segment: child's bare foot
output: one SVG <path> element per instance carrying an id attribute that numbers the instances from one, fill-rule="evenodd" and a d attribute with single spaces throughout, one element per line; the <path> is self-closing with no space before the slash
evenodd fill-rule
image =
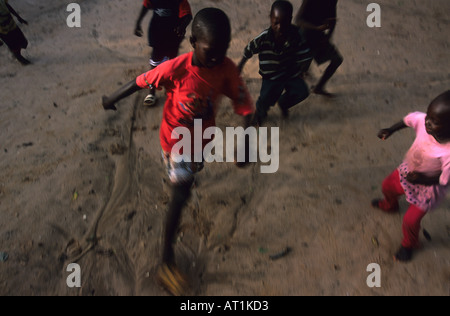
<path id="1" fill-rule="evenodd" d="M 176 296 L 184 296 L 188 294 L 189 290 L 189 283 L 186 276 L 180 272 L 178 268 L 173 264 L 168 264 L 164 263 L 158 268 L 157 275 L 157 280 L 161 286 L 163 286 L 171 295 Z"/>
<path id="2" fill-rule="evenodd" d="M 16 57 L 16 58 L 21 64 L 25 66 L 26 65 L 28 65 L 32 63 L 21 55 L 18 55 L 14 57 Z"/>
<path id="3" fill-rule="evenodd" d="M 394 257 L 395 262 L 396 261 L 405 262 L 411 261 L 412 257 L 413 250 L 402 246 L 401 247 L 398 251 Z"/>

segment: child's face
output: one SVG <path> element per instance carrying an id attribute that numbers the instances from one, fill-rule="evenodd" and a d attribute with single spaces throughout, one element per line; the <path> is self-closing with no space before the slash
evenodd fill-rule
<path id="1" fill-rule="evenodd" d="M 281 37 L 286 31 L 290 25 L 292 21 L 292 16 L 288 15 L 288 14 L 277 8 L 275 8 L 272 12 L 270 16 L 271 24 L 271 28 L 273 31 L 277 39 Z"/>
<path id="2" fill-rule="evenodd" d="M 437 141 L 441 143 L 445 143 L 450 141 L 450 111 L 449 107 L 444 104 L 440 103 L 432 103 L 428 108 L 425 124 L 426 129 L 427 133 L 434 137 Z"/>
<path id="3" fill-rule="evenodd" d="M 211 36 L 203 36 L 204 38 L 195 39 L 191 39 L 191 43 L 194 49 L 194 65 L 201 67 L 212 68 L 216 66 L 221 64 L 224 60 L 229 46 L 229 43 L 220 39 L 216 39 L 208 38 Z"/>

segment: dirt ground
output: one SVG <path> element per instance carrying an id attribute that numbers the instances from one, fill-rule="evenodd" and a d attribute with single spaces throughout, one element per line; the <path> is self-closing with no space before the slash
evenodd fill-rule
<path id="1" fill-rule="evenodd" d="M 423 226 L 432 236 L 431 242 L 420 236 L 423 246 L 408 264 L 394 263 L 393 255 L 400 245 L 402 217 L 407 205 L 403 200 L 400 214 L 388 215 L 371 208 L 370 200 L 381 196 L 380 183 L 402 160 L 414 137 L 413 130 L 404 130 L 384 143 L 376 137 L 378 130 L 398 121 L 411 111 L 425 111 L 430 101 L 450 86 L 449 0 L 380 0 L 382 27 L 370 29 L 366 24 L 368 0 L 347 0 L 338 2 L 338 23 L 333 40 L 346 60 L 327 87 L 339 97 L 329 100 L 314 94 L 293 109 L 289 121 L 283 121 L 277 108 L 272 109 L 266 127 L 280 127 L 280 168 L 275 174 L 261 174 L 259 163 L 242 170 L 229 163 L 211 163 L 199 174 L 193 196 L 185 210 L 175 247 L 178 264 L 192 280 L 193 294 L 201 296 L 371 296 L 450 295 L 450 200 L 424 218 Z M 69 28 L 66 24 L 68 2 L 52 0 L 44 4 L 30 0 L 11 0 L 10 4 L 30 23 L 21 27 L 30 42 L 25 54 L 34 64 L 24 67 L 14 60 L 6 47 L 0 47 L 0 252 L 4 255 L 0 262 L 0 295 L 76 296 L 103 295 L 167 296 L 153 278 L 160 259 L 162 228 L 168 201 L 165 171 L 160 158 L 159 132 L 164 94 L 159 92 L 159 106 L 150 109 L 143 106 L 144 90 L 122 101 L 117 112 L 104 112 L 100 99 L 146 70 L 150 50 L 145 39 L 132 35 L 142 1 L 116 0 L 77 1 L 81 7 L 81 28 Z M 204 7 L 219 7 L 229 15 L 234 30 L 228 56 L 238 63 L 246 44 L 269 25 L 270 0 L 190 0 L 194 13 Z M 261 82 L 256 56 L 247 64 L 243 75 L 253 97 L 257 99 Z M 217 122 L 219 127 L 236 126 L 242 121 L 233 112 L 228 100 L 224 100 Z M 81 268 L 81 288 L 69 288 L 66 283 L 68 263 L 78 263 Z M 369 275 L 367 265 L 378 263 L 381 269 L 381 288 L 369 288 L 366 282 Z M 325 68 L 312 64 L 308 85 L 314 84 Z M 293 251 L 278 260 L 271 260 L 270 255 L 282 252 L 287 246 Z M 189 42 L 184 40 L 181 53 L 191 51 Z M 293 0 L 296 11 L 302 1 Z M 148 14 L 142 26 L 151 19 Z"/>

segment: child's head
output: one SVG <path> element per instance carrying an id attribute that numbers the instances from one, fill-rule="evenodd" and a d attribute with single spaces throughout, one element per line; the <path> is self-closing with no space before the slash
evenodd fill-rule
<path id="1" fill-rule="evenodd" d="M 293 16 L 293 5 L 289 1 L 283 0 L 278 0 L 273 3 L 270 14 L 271 26 L 276 38 L 277 38 L 284 34 L 287 29 L 291 25 Z"/>
<path id="2" fill-rule="evenodd" d="M 427 133 L 434 137 L 437 141 L 441 143 L 445 143 L 450 142 L 450 90 L 446 91 L 434 99 L 430 104 L 428 108 L 427 115 L 425 123 Z"/>
<path id="3" fill-rule="evenodd" d="M 194 18 L 192 25 L 192 34 L 190 41 L 194 49 L 194 62 L 197 66 L 211 68 L 222 63 L 226 55 L 231 39 L 231 27 L 230 22 L 226 14 L 222 10 L 215 8 L 206 8 L 199 11 Z"/>

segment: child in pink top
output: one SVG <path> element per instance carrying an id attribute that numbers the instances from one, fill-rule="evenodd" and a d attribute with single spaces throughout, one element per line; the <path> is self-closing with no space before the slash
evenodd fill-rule
<path id="1" fill-rule="evenodd" d="M 416 134 L 416 139 L 406 155 L 402 164 L 389 176 L 384 181 L 382 187 L 385 200 L 373 200 L 372 205 L 387 212 L 399 211 L 398 197 L 405 195 L 410 207 L 404 217 L 403 222 L 403 238 L 402 245 L 395 258 L 400 261 L 410 261 L 413 249 L 418 247 L 419 241 L 420 222 L 427 212 L 436 208 L 445 196 L 450 181 L 450 89 L 432 101 L 428 108 L 427 113 L 415 112 L 408 115 L 400 122 L 387 129 L 382 129 L 378 135 L 383 141 L 397 131 L 407 127 L 415 128 Z"/>

